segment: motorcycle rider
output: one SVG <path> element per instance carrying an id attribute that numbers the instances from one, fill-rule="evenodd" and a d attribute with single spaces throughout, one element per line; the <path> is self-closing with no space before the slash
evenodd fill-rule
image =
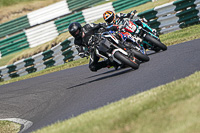
<path id="1" fill-rule="evenodd" d="M 76 22 L 74 22 L 69 25 L 68 29 L 70 33 L 75 39 L 74 43 L 78 52 L 80 57 L 83 58 L 89 55 L 87 54 L 89 53 L 85 53 L 83 48 L 85 47 L 86 48 L 90 46 L 89 42 L 92 38 L 92 34 L 93 36 L 95 32 L 96 34 L 100 28 L 104 27 L 105 23 L 93 24 L 95 23 L 87 24 L 82 27 L 80 23 Z M 100 58 L 96 55 L 94 50 L 92 51 L 90 51 L 90 56 L 89 67 L 91 71 L 95 72 L 100 69 L 106 67 L 115 66 L 116 70 L 118 66 L 115 64 L 111 64 L 109 61 L 109 60 L 99 62 L 99 60 Z"/>
<path id="2" fill-rule="evenodd" d="M 105 13 L 104 11 L 103 17 L 105 21 L 107 24 L 107 28 L 108 28 L 114 31 L 122 31 L 120 32 L 124 34 L 124 35 L 128 33 L 123 29 L 124 22 L 124 18 L 130 18 L 132 14 L 132 16 L 134 16 L 136 11 L 132 11 L 129 13 L 128 14 L 120 13 L 116 15 L 113 11 L 106 11 Z M 141 20 L 137 20 L 137 23 L 140 24 L 141 24 Z M 124 43 L 125 45 L 125 47 L 130 47 L 126 45 L 126 43 Z M 135 40 L 133 43 L 136 43 Z M 138 44 L 134 44 L 136 45 Z"/>
<path id="3" fill-rule="evenodd" d="M 129 18 L 132 14 L 134 17 L 134 11 L 129 12 L 131 13 L 126 14 L 122 13 L 116 14 L 112 11 L 106 11 L 105 13 L 104 11 L 103 17 L 105 21 L 108 25 L 120 25 L 120 22 L 123 21 L 124 18 Z"/>
<path id="4" fill-rule="evenodd" d="M 133 17 L 137 11 L 136 10 L 134 11 L 129 12 L 131 13 L 126 14 L 122 13 L 116 14 L 112 11 L 108 11 L 104 12 L 103 17 L 106 23 L 108 24 L 109 28 L 112 26 L 114 30 L 115 29 L 116 31 L 116 28 L 119 29 L 121 28 L 124 22 L 124 18 L 128 18 L 132 16 Z M 143 25 L 142 23 L 144 22 L 145 23 L 149 22 L 144 18 L 142 18 L 140 19 L 135 20 L 135 23 L 138 25 L 143 27 Z M 148 25 L 146 25 L 148 26 L 143 28 L 147 29 L 148 31 L 155 33 L 153 34 L 158 35 L 156 30 L 154 29 L 152 29 L 152 32 L 151 29 Z"/>
<path id="5" fill-rule="evenodd" d="M 120 31 L 119 34 L 121 33 L 122 35 L 121 39 L 122 37 L 123 44 L 126 48 L 126 52 L 127 50 L 129 54 L 130 53 L 134 54 L 135 57 L 142 61 L 149 61 L 149 58 L 145 57 L 145 60 L 143 56 L 142 58 L 141 55 L 139 51 L 136 50 L 135 51 L 133 46 L 136 46 L 141 43 L 142 40 L 137 38 L 133 39 L 135 40 L 129 38 L 130 34 L 130 33 L 125 30 L 124 28 L 126 24 L 126 19 L 124 18 L 128 18 L 132 19 L 132 18 L 135 14 L 138 11 L 134 10 L 136 11 L 132 11 L 129 13 L 128 14 L 120 13 L 116 15 L 113 11 L 108 11 L 104 12 L 103 17 L 108 26 L 107 28 L 111 29 L 115 31 L 117 30 Z M 143 24 L 144 22 L 147 23 L 147 21 L 144 17 L 143 19 L 138 19 L 134 21 L 136 24 L 143 27 Z M 146 29 L 151 30 L 151 28 L 146 24 L 145 28 L 148 28 Z M 125 36 L 126 40 L 123 39 Z M 127 43 L 127 42 L 131 42 L 132 43 Z"/>

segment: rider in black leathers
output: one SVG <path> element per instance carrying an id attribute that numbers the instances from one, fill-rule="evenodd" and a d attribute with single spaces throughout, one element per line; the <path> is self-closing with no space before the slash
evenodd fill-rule
<path id="1" fill-rule="evenodd" d="M 85 48 L 89 47 L 89 41 L 94 34 L 97 33 L 100 28 L 105 27 L 105 23 L 93 24 L 95 23 L 89 24 L 87 24 L 82 27 L 79 22 L 74 22 L 70 24 L 68 29 L 69 29 L 70 34 L 75 38 L 74 44 L 75 44 L 77 51 L 78 49 L 79 55 L 79 56 L 83 58 L 87 56 L 88 56 L 84 51 L 84 49 L 82 48 L 87 47 Z M 90 59 L 89 66 L 90 70 L 94 72 L 102 68 L 111 66 L 110 62 L 108 60 L 99 62 L 99 58 L 95 53 L 95 51 L 90 51 Z"/>

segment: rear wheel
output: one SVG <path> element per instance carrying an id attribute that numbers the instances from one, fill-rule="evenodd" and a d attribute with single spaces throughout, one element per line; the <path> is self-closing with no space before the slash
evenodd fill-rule
<path id="1" fill-rule="evenodd" d="M 129 66 L 133 68 L 134 69 L 138 69 L 139 67 L 139 63 L 135 57 L 134 57 L 131 59 L 129 58 L 125 55 L 118 51 L 114 53 L 114 57 L 124 64 Z"/>
<path id="2" fill-rule="evenodd" d="M 162 43 L 158 40 L 147 34 L 145 37 L 145 41 L 146 40 L 152 43 L 164 51 L 167 50 L 167 46 Z"/>

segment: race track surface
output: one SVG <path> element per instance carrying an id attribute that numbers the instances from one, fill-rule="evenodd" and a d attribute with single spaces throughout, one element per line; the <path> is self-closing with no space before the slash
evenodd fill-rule
<path id="1" fill-rule="evenodd" d="M 33 125 L 27 130 L 24 132 L 30 132 L 56 122 L 61 121 L 80 114 L 90 110 L 95 109 L 108 104 L 130 96 L 170 82 L 190 75 L 200 70 L 200 39 L 199 39 L 168 47 L 167 51 L 149 55 L 151 61 L 141 64 L 139 70 L 133 70 L 130 68 L 120 69 L 116 71 L 113 69 L 102 69 L 97 72 L 91 72 L 86 64 L 75 68 L 68 69 L 37 77 L 0 86 L 0 118 L 18 118 L 27 120 L 33 122 Z"/>

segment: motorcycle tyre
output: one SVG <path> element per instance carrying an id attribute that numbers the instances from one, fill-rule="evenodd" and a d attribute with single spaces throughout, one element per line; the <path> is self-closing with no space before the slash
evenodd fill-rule
<path id="1" fill-rule="evenodd" d="M 137 59 L 134 61 L 130 59 L 125 55 L 120 52 L 119 53 L 118 51 L 114 53 L 114 57 L 124 64 L 125 65 L 127 65 L 133 68 L 134 69 L 138 69 L 139 67 L 139 61 L 138 63 Z"/>
<path id="2" fill-rule="evenodd" d="M 161 49 L 158 47 L 157 47 L 153 49 L 156 53 L 160 51 Z"/>
<path id="3" fill-rule="evenodd" d="M 144 39 L 149 41 L 164 51 L 167 50 L 167 46 L 162 43 L 156 39 L 151 36 L 147 34 L 145 37 L 146 38 Z"/>
<path id="4" fill-rule="evenodd" d="M 142 53 L 134 49 L 131 50 L 135 57 L 139 60 L 143 62 L 146 62 L 150 60 L 150 59 L 146 54 L 142 54 Z"/>

